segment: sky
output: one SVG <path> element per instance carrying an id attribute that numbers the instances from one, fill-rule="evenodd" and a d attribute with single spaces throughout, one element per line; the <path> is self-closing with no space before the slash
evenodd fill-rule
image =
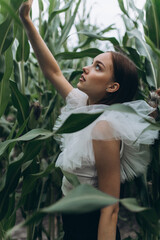
<path id="1" fill-rule="evenodd" d="M 93 24 L 95 23 L 100 26 L 104 26 L 108 25 L 112 23 L 117 19 L 118 19 L 118 14 L 122 13 L 121 12 L 121 11 L 118 4 L 118 0 L 86 0 L 88 10 L 89 12 L 91 8 L 91 20 Z M 38 0 L 34 0 L 33 4 L 33 8 L 34 10 L 33 15 L 34 17 L 38 15 Z M 138 8 L 142 9 L 146 0 L 134 0 L 135 3 Z M 46 5 L 47 0 L 43 0 L 43 3 Z M 83 11 L 81 5 L 79 11 Z"/>
<path id="2" fill-rule="evenodd" d="M 100 27 L 100 29 L 104 29 L 107 26 L 114 23 L 116 28 L 119 32 L 121 36 L 123 36 L 125 31 L 124 26 L 122 20 L 120 16 L 122 13 L 119 7 L 118 0 L 85 0 L 86 2 L 87 13 L 88 12 L 90 11 L 90 20 L 91 24 L 95 25 Z M 33 17 L 33 19 L 37 17 L 38 15 L 38 0 L 34 0 L 33 5 L 33 7 L 34 11 L 32 11 Z M 146 0 L 134 0 L 135 3 L 138 8 L 143 9 Z M 81 4 L 78 11 L 79 11 L 80 14 L 83 10 L 82 4 Z M 117 31 L 113 31 L 112 34 L 112 36 L 117 37 Z M 44 5 L 47 6 L 46 2 L 48 2 L 48 0 L 43 0 Z M 60 1 L 63 2 L 63 1 L 64 0 Z"/>

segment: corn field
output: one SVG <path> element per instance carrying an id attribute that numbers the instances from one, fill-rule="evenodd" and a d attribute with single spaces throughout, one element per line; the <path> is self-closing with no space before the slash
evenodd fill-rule
<path id="1" fill-rule="evenodd" d="M 60 151 L 59 145 L 54 139 L 55 133 L 52 129 L 61 109 L 65 103 L 52 86 L 43 76 L 28 40 L 18 14 L 18 10 L 23 0 L 0 0 L 0 239 L 11 240 L 14 232 L 18 229 L 25 227 L 27 240 L 41 239 L 49 239 L 58 240 L 63 239 L 63 234 L 60 213 L 73 212 L 77 213 L 91 211 L 118 202 L 130 211 L 134 212 L 139 228 L 136 240 L 160 240 L 160 144 L 158 139 L 152 147 L 151 145 L 152 158 L 147 174 L 122 185 L 123 193 L 121 199 L 116 199 L 101 192 L 88 185 L 81 185 L 76 177 L 55 167 L 55 163 Z M 112 36 L 112 30 L 116 28 L 113 24 L 102 29 L 90 23 L 90 13 L 85 10 L 85 1 L 79 0 L 65 0 L 61 1 L 55 0 L 46 0 L 47 6 L 45 11 L 43 0 L 39 0 L 39 15 L 36 21 L 39 32 L 59 64 L 65 77 L 75 86 L 82 71 L 82 67 L 90 63 L 95 56 L 103 52 L 101 46 L 103 41 L 108 51 L 108 46 L 129 56 L 137 66 L 140 82 L 137 99 L 149 100 L 151 92 L 160 87 L 160 0 L 146 0 L 144 9 L 138 9 L 132 0 L 117 0 L 121 11 L 121 15 L 125 28 L 125 34 L 116 38 Z M 82 129 L 96 119 L 99 115 L 85 115 L 71 116 L 56 133 L 69 133 Z M 62 199 L 61 184 L 63 174 L 75 186 L 74 190 L 66 197 Z M 149 124 L 151 129 L 160 129 L 159 115 L 154 123 Z M 16 220 L 17 211 L 21 211 L 22 222 L 17 225 Z M 70 33 L 73 26 L 75 43 L 69 44 L 73 37 Z M 117 104 L 118 111 L 129 111 L 121 106 Z M 83 6 L 83 14 L 79 14 L 79 6 Z M 46 21 L 44 15 L 48 16 Z M 87 196 L 86 201 L 83 196 Z M 77 125 L 73 124 L 76 120 Z"/>

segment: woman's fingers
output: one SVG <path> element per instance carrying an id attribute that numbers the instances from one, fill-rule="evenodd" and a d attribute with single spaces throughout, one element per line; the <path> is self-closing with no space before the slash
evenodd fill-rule
<path id="1" fill-rule="evenodd" d="M 19 9 L 19 13 L 20 17 L 22 20 L 27 18 L 30 17 L 30 12 L 33 2 L 33 0 L 29 0 L 23 3 L 22 4 Z"/>

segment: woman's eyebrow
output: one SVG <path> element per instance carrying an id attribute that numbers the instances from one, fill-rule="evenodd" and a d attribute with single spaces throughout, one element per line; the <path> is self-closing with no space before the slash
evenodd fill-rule
<path id="1" fill-rule="evenodd" d="M 103 65 L 104 68 L 106 68 L 104 64 L 102 64 L 104 63 L 98 60 L 92 62 L 98 63 L 102 65 Z"/>

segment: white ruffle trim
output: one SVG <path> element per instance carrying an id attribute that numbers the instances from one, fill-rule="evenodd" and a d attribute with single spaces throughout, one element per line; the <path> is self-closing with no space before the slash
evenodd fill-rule
<path id="1" fill-rule="evenodd" d="M 57 130 L 71 113 L 95 113 L 104 111 L 98 119 L 97 119 L 91 124 L 85 128 L 77 132 L 69 134 L 62 134 L 61 136 L 57 136 L 56 140 L 60 140 L 62 153 L 60 155 L 57 161 L 56 165 L 67 171 L 72 172 L 76 169 L 83 169 L 90 166 L 91 170 L 95 164 L 95 160 L 93 152 L 92 139 L 103 140 L 119 139 L 122 141 L 123 151 L 121 148 L 121 181 L 130 180 L 139 175 L 145 172 L 150 161 L 150 154 L 149 145 L 154 143 L 154 141 L 158 136 L 158 131 L 148 130 L 143 132 L 143 130 L 149 126 L 149 123 L 142 119 L 154 120 L 148 115 L 156 109 L 149 106 L 145 101 L 141 100 L 125 103 L 122 104 L 132 107 L 138 114 L 138 115 L 131 113 L 115 111 L 116 110 L 110 110 L 111 107 L 106 105 L 95 105 L 85 106 L 87 101 L 87 95 L 81 92 L 81 98 L 79 94 L 79 90 L 73 89 L 67 98 L 67 105 L 63 109 L 61 114 L 57 120 L 53 130 Z M 77 94 L 76 99 L 74 96 Z M 75 103 L 75 99 L 78 101 Z"/>

